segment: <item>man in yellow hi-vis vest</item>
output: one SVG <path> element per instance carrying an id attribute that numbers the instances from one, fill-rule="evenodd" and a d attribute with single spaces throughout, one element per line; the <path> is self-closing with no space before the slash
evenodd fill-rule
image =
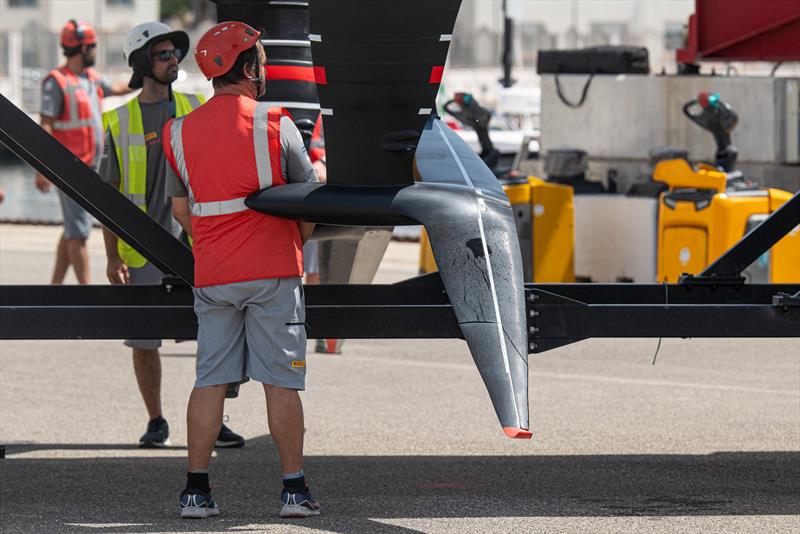
<path id="1" fill-rule="evenodd" d="M 124 40 L 123 56 L 134 71 L 129 86 L 133 89 L 142 89 L 139 95 L 118 108 L 104 114 L 105 148 L 100 173 L 103 180 L 113 185 L 133 203 L 176 237 L 180 235 L 181 227 L 172 217 L 171 200 L 165 193 L 166 163 L 161 140 L 162 129 L 169 119 L 186 115 L 206 101 L 202 95 L 186 94 L 172 91 L 171 85 L 178 77 L 178 65 L 189 51 L 189 37 L 184 31 L 174 31 L 164 23 L 152 21 L 140 24 L 133 28 Z M 169 444 L 169 428 L 161 408 L 161 383 L 160 340 L 126 340 L 124 344 L 133 348 L 133 361 L 137 382 L 149 416 L 147 430 L 138 443 L 143 447 L 161 447 Z M 103 231 L 107 260 L 107 277 L 112 284 L 160 284 L 163 274 L 132 247 L 104 227 Z M 237 447 L 244 445 L 244 439 L 223 425 L 216 446 Z"/>

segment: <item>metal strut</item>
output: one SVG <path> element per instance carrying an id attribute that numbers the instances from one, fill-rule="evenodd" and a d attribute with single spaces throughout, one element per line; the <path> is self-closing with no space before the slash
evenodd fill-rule
<path id="1" fill-rule="evenodd" d="M 760 224 L 754 228 L 695 278 L 708 277 L 733 277 L 740 276 L 742 271 L 750 265 L 760 256 L 768 250 L 800 223 L 800 190 L 794 196 Z"/>

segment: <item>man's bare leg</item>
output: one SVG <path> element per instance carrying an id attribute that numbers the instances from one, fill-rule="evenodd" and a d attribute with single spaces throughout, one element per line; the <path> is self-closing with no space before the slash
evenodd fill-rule
<path id="1" fill-rule="evenodd" d="M 187 412 L 188 455 L 188 472 L 193 472 L 207 470 L 215 443 L 221 428 L 227 384 L 209 386 L 207 387 L 194 387 L 189 400 Z"/>
<path id="2" fill-rule="evenodd" d="M 287 474 L 301 471 L 303 467 L 304 418 L 302 404 L 298 391 L 264 384 L 266 398 L 269 429 L 278 451 L 282 467 L 282 473 Z"/>
<path id="3" fill-rule="evenodd" d="M 133 348 L 133 361 L 134 369 L 139 389 L 150 419 L 151 420 L 162 415 L 162 411 L 160 394 L 161 378 L 161 363 L 158 349 L 141 349 Z"/>
<path id="4" fill-rule="evenodd" d="M 65 239 L 67 252 L 70 264 L 73 266 L 79 284 L 89 284 L 90 276 L 88 250 L 85 239 L 75 238 L 77 239 Z"/>
<path id="5" fill-rule="evenodd" d="M 67 251 L 65 238 L 63 232 L 62 233 L 57 244 L 57 245 L 54 269 L 51 281 L 51 284 L 56 285 L 63 285 L 65 277 L 70 264 Z"/>

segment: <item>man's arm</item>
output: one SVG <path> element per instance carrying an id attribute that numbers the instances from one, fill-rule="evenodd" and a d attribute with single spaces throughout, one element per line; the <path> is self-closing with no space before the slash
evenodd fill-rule
<path id="1" fill-rule="evenodd" d="M 128 284 L 130 280 L 129 272 L 128 268 L 119 255 L 117 245 L 118 240 L 117 236 L 103 225 L 102 229 L 106 255 L 107 257 L 107 275 L 108 279 L 111 284 Z"/>
<path id="2" fill-rule="evenodd" d="M 173 217 L 179 223 L 186 234 L 190 237 L 192 236 L 190 204 L 186 187 L 178 176 L 174 168 L 171 153 L 171 148 L 167 140 L 165 136 L 163 140 L 167 162 L 165 180 L 165 196 L 171 199 Z M 168 124 L 163 129 L 166 134 Z"/>
<path id="3" fill-rule="evenodd" d="M 132 89 L 128 86 L 128 82 L 121 81 L 117 81 L 110 84 L 110 92 L 105 96 L 120 96 L 128 94 L 134 91 L 134 89 Z"/>
<path id="4" fill-rule="evenodd" d="M 186 234 L 191 237 L 192 233 L 191 216 L 188 197 L 179 197 L 172 197 L 172 213 L 174 218 L 181 226 Z"/>
<path id="5" fill-rule="evenodd" d="M 285 158 L 285 168 L 287 181 L 291 183 L 314 182 L 318 181 L 316 170 L 312 165 L 299 132 L 291 120 L 284 116 L 281 120 L 281 144 L 282 154 Z M 312 233 L 316 223 L 302 222 L 297 222 L 302 242 L 305 243 Z"/>
<path id="6" fill-rule="evenodd" d="M 315 223 L 312 223 L 301 221 L 297 223 L 298 225 L 301 237 L 302 243 L 305 244 L 311 236 L 315 227 Z"/>
<path id="7" fill-rule="evenodd" d="M 43 193 L 49 192 L 53 184 L 43 175 L 37 172 L 35 178 L 35 185 L 38 190 Z M 52 135 L 55 119 L 51 117 L 42 114 L 40 117 L 40 124 L 43 130 L 45 130 L 50 135 Z"/>
<path id="8" fill-rule="evenodd" d="M 49 76 L 42 82 L 40 121 L 40 125 L 48 134 L 53 135 L 53 127 L 56 120 L 63 113 L 64 99 L 64 94 L 53 76 Z M 35 179 L 35 185 L 42 193 L 46 193 L 50 191 L 52 184 L 44 175 L 37 173 Z"/>
<path id="9" fill-rule="evenodd" d="M 127 266 L 119 255 L 117 246 L 118 240 L 117 236 L 104 226 L 102 228 L 107 260 L 107 277 L 110 283 L 115 284 L 125 284 L 129 283 L 129 271 Z M 121 178 L 115 151 L 113 139 L 109 131 L 106 131 L 104 143 L 104 151 L 101 161 L 99 173 L 102 182 L 106 183 L 118 190 Z"/>

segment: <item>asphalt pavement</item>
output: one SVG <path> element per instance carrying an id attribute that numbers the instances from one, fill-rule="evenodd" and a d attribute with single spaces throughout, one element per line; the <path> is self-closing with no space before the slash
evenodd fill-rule
<path id="1" fill-rule="evenodd" d="M 177 497 L 185 481 L 185 405 L 193 382 L 195 342 L 166 342 L 162 350 L 164 413 L 171 426 L 173 447 L 161 450 L 141 450 L 135 446 L 148 421 L 133 375 L 130 353 L 119 341 L 0 341 L 0 443 L 6 444 L 6 458 L 0 461 L 0 532 L 164 533 L 171 532 L 435 532 L 799 532 L 800 520 L 800 339 L 723 339 L 663 340 L 656 364 L 652 365 L 656 339 L 589 340 L 530 357 L 530 401 L 532 441 L 506 439 L 464 342 L 459 340 L 348 340 L 341 355 L 310 354 L 306 393 L 306 473 L 324 511 L 321 517 L 297 521 L 278 519 L 280 483 L 276 450 L 267 430 L 263 395 L 257 384 L 244 385 L 240 397 L 226 403 L 227 424 L 249 440 L 243 449 L 218 451 L 212 464 L 211 485 L 222 512 L 218 518 L 184 522 L 177 518 Z M 39 284 L 48 282 L 58 228 L 0 225 L 0 284 Z M 390 283 L 415 275 L 417 245 L 392 242 L 377 278 Z M 96 230 L 89 241 L 94 283 L 105 283 L 102 239 Z"/>

